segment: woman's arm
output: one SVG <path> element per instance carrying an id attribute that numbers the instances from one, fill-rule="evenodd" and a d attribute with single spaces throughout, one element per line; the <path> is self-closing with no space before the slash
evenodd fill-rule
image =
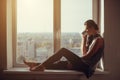
<path id="1" fill-rule="evenodd" d="M 84 56 L 87 52 L 87 48 L 86 45 L 87 35 L 82 35 L 82 40 L 81 49 Z"/>
<path id="2" fill-rule="evenodd" d="M 91 57 L 94 53 L 96 53 L 98 49 L 102 47 L 104 45 L 104 41 L 103 38 L 99 37 L 95 39 L 94 39 L 92 43 L 89 48 L 89 49 L 83 57 L 84 59 L 87 58 Z"/>

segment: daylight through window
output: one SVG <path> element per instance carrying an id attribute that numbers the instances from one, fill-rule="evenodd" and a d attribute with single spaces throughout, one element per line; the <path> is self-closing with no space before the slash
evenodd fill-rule
<path id="1" fill-rule="evenodd" d="M 15 58 L 17 64 L 23 64 L 23 59 L 25 58 L 30 61 L 35 61 L 42 62 L 45 60 L 54 53 L 54 40 L 55 42 L 54 35 L 54 28 L 57 27 L 53 25 L 55 21 L 54 18 L 54 10 L 56 10 L 53 5 L 54 5 L 54 0 L 16 0 L 16 23 L 16 30 L 14 34 L 16 34 L 16 46 L 13 47 L 16 47 Z M 93 19 L 92 6 L 93 5 L 92 2 L 94 0 L 60 0 L 61 2 L 61 8 L 60 6 L 61 11 L 60 20 L 61 20 L 60 25 L 61 36 L 57 36 L 60 38 L 60 42 L 61 42 L 59 46 L 62 47 L 64 47 L 72 51 L 76 54 L 80 56 L 82 55 L 81 52 L 80 48 L 81 42 L 81 32 L 83 31 L 84 27 L 84 22 L 88 19 Z M 59 43 L 58 41 L 57 43 Z"/>

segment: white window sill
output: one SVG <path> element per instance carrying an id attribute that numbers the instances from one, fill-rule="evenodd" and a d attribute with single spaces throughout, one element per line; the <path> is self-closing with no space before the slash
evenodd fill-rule
<path id="1" fill-rule="evenodd" d="M 29 71 L 29 69 L 27 68 L 10 68 L 12 69 L 4 70 L 5 80 L 34 80 L 32 79 L 36 80 L 40 80 L 38 79 L 45 80 L 55 80 L 53 79 L 59 80 L 57 79 L 63 80 L 61 79 L 66 80 L 64 79 L 71 80 L 75 80 L 78 79 L 76 80 L 80 79 L 81 80 L 82 77 L 86 77 L 85 76 L 82 72 L 79 72 L 71 70 L 45 70 L 44 72 L 38 71 L 33 71 L 35 72 L 31 71 L 33 72 Z M 94 74 L 95 75 L 103 75 L 107 73 L 107 72 L 99 70 L 100 69 L 97 69 Z"/>

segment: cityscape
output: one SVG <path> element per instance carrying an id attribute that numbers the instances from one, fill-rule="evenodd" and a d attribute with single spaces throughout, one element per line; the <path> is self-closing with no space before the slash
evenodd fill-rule
<path id="1" fill-rule="evenodd" d="M 16 62 L 20 64 L 24 63 L 23 62 L 23 59 L 26 59 L 32 61 L 36 61 L 41 63 L 51 56 L 53 53 L 54 55 L 53 48 L 54 50 L 53 45 L 54 45 L 53 38 L 53 33 L 48 32 L 48 33 L 42 32 L 44 33 L 18 33 L 17 36 L 17 42 L 16 53 L 17 51 L 16 58 Z M 65 32 L 67 33 L 62 33 L 61 36 L 61 47 L 64 47 L 70 50 L 76 54 L 76 55 L 80 56 L 82 55 L 81 52 L 81 47 L 80 49 L 81 42 L 81 38 L 80 33 L 74 32 Z M 66 60 L 63 56 L 61 59 L 62 60 Z"/>

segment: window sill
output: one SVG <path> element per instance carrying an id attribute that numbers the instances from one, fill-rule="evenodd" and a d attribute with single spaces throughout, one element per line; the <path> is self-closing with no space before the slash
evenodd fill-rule
<path id="1" fill-rule="evenodd" d="M 61 80 L 61 79 L 65 80 L 65 79 L 69 80 L 73 80 L 76 79 L 74 80 L 78 79 L 76 80 L 80 79 L 81 80 L 82 77 L 86 77 L 85 76 L 82 72 L 79 72 L 71 70 L 46 70 L 43 72 L 38 71 L 32 72 L 28 70 L 30 69 L 26 68 L 10 68 L 12 69 L 4 70 L 4 76 L 5 80 L 34 80 L 32 79 L 36 80 L 40 79 L 45 80 L 51 80 L 58 79 L 56 80 L 60 79 Z M 94 75 L 103 75 L 107 73 L 107 72 L 99 70 L 98 68 L 97 70 L 96 70 Z"/>

